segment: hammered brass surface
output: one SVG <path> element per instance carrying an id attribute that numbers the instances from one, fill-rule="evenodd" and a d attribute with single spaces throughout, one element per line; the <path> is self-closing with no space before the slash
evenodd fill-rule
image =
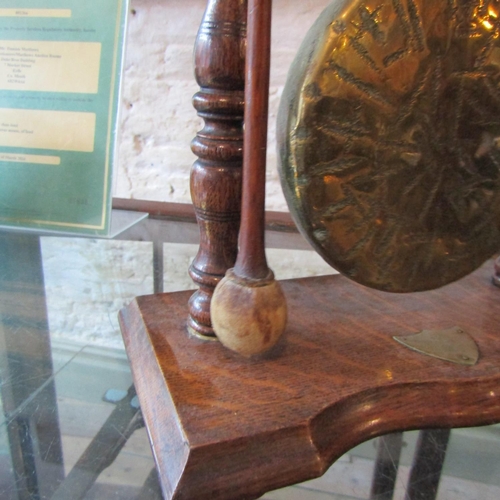
<path id="1" fill-rule="evenodd" d="M 282 185 L 292 213 L 302 231 L 327 262 L 344 274 L 362 284 L 387 291 L 404 292 L 436 288 L 470 273 L 500 248 L 500 1 L 472 0 L 340 0 L 330 5 L 311 29 L 292 67 L 281 103 L 278 121 L 278 139 Z"/>

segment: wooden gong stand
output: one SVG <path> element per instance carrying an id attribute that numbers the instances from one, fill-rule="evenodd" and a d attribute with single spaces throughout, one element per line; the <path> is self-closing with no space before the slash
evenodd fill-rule
<path id="1" fill-rule="evenodd" d="M 139 297 L 119 314 L 121 325 L 145 421 L 147 425 L 164 495 L 168 499 L 256 499 L 267 491 L 320 476 L 342 454 L 363 441 L 388 432 L 421 428 L 445 428 L 484 425 L 500 422 L 500 342 L 498 320 L 499 289 L 491 285 L 492 263 L 486 263 L 482 268 L 458 282 L 435 291 L 397 295 L 366 289 L 340 276 L 298 279 L 281 282 L 289 306 L 289 320 L 283 341 L 266 358 L 246 360 L 215 343 L 187 334 L 188 301 L 190 331 L 211 336 L 209 305 L 213 288 L 236 258 L 241 179 L 244 54 L 246 3 L 240 0 L 209 0 L 196 45 L 196 74 L 201 90 L 193 100 L 206 125 L 193 142 L 193 150 L 199 157 L 192 170 L 192 193 L 201 233 L 200 250 L 189 272 L 201 290 Z M 413 334 L 425 329 L 442 330 L 456 325 L 469 333 L 478 345 L 481 358 L 475 366 L 458 365 L 413 352 L 394 341 L 393 336 Z"/>

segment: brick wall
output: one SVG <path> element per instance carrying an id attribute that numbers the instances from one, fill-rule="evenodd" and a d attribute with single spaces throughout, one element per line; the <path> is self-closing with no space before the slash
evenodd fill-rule
<path id="1" fill-rule="evenodd" d="M 190 141 L 201 127 L 201 122 L 191 104 L 191 97 L 198 89 L 193 76 L 192 53 L 197 31 L 206 4 L 206 0 L 131 0 L 122 99 L 122 115 L 119 163 L 116 174 L 114 195 L 119 197 L 173 202 L 190 203 L 189 184 L 190 167 L 195 159 L 189 148 Z M 272 72 L 271 76 L 267 189 L 267 209 L 285 211 L 287 207 L 282 194 L 276 169 L 275 125 L 277 108 L 289 66 L 308 28 L 330 0 L 274 0 L 273 20 Z"/>

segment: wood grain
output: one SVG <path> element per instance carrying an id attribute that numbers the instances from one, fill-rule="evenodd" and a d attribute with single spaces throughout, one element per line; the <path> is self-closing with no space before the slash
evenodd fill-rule
<path id="1" fill-rule="evenodd" d="M 200 249 L 190 268 L 192 280 L 201 288 L 190 298 L 188 326 L 199 335 L 214 336 L 210 318 L 210 303 L 214 288 L 224 275 L 227 269 L 234 266 L 237 252 L 237 243 L 240 219 L 243 137 L 244 78 L 246 41 L 246 0 L 209 0 L 195 46 L 195 75 L 201 90 L 193 97 L 193 105 L 204 120 L 204 126 L 192 143 L 192 150 L 198 157 L 191 170 L 191 194 L 200 230 Z"/>
<path id="2" fill-rule="evenodd" d="M 138 199 L 113 198 L 113 209 L 144 212 L 148 213 L 150 218 L 157 219 L 163 219 L 184 221 L 191 222 L 196 220 L 194 208 L 191 204 L 183 203 L 162 202 Z M 289 212 L 265 211 L 265 217 L 266 229 L 283 232 L 290 232 L 294 233 L 298 232 L 297 228 L 291 217 Z"/>
<path id="3" fill-rule="evenodd" d="M 188 337 L 185 328 L 185 305 L 189 292 L 140 297 L 121 313 L 121 323 L 145 420 L 148 427 L 165 496 L 169 499 L 254 499 L 267 491 L 319 476 L 340 456 L 358 443 L 384 433 L 406 429 L 487 425 L 500 421 L 500 326 L 498 322 L 500 290 L 491 283 L 492 262 L 488 262 L 474 274 L 436 291 L 400 295 L 370 290 L 339 276 L 332 276 L 284 281 L 282 286 L 290 306 L 289 323 L 283 339 L 268 356 L 258 359 L 244 360 L 215 342 L 208 343 Z M 431 358 L 409 350 L 393 340 L 392 336 L 415 333 L 424 329 L 442 329 L 457 325 L 472 335 L 480 349 L 480 360 L 476 366 L 466 367 Z"/>
<path id="4" fill-rule="evenodd" d="M 249 0 L 247 53 L 245 89 L 245 115 L 243 177 L 241 224 L 239 236 L 239 250 L 234 270 L 238 276 L 253 279 L 266 279 L 269 274 L 265 253 L 265 224 L 264 219 L 265 205 L 266 165 L 270 68 L 272 0 Z"/>

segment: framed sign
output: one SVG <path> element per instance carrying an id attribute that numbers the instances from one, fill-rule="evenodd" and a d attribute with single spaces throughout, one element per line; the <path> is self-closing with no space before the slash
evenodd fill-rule
<path id="1" fill-rule="evenodd" d="M 128 0 L 6 0 L 0 9 L 0 225 L 32 229 L 101 235 L 108 234 L 111 208 L 112 165 L 115 159 L 118 105 L 124 48 L 124 36 Z"/>

